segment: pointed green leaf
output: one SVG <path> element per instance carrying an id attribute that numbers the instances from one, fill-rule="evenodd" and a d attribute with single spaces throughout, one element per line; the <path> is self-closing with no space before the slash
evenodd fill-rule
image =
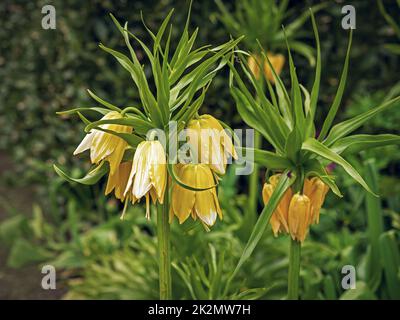
<path id="1" fill-rule="evenodd" d="M 383 103 L 379 106 L 372 109 L 356 116 L 350 119 L 344 121 L 332 127 L 330 132 L 324 143 L 325 145 L 330 146 L 339 139 L 345 136 L 354 131 L 364 124 L 367 121 L 379 113 L 393 106 L 400 106 L 396 103 L 400 100 L 400 96 Z"/>
<path id="2" fill-rule="evenodd" d="M 231 279 L 234 277 L 241 267 L 248 259 L 251 255 L 256 246 L 260 240 L 265 231 L 273 212 L 276 208 L 287 189 L 292 185 L 296 178 L 295 174 L 292 171 L 291 175 L 287 169 L 282 175 L 272 195 L 267 204 L 264 208 L 261 213 L 246 245 L 244 249 L 240 259 L 237 265 L 230 278 Z"/>
<path id="3" fill-rule="evenodd" d="M 84 177 L 80 178 L 73 178 L 68 175 L 55 164 L 53 165 L 54 169 L 59 176 L 64 179 L 70 182 L 74 182 L 86 185 L 92 185 L 98 182 L 102 176 L 104 176 L 108 171 L 108 162 L 104 161 L 102 161 L 99 165 L 89 171 Z"/>
<path id="4" fill-rule="evenodd" d="M 336 163 L 342 167 L 349 175 L 369 192 L 375 195 L 375 194 L 370 188 L 358 172 L 344 159 L 336 153 L 317 140 L 313 138 L 309 138 L 303 143 L 302 148 L 303 150 L 307 150 L 312 152 L 324 158 Z"/>
<path id="5" fill-rule="evenodd" d="M 318 139 L 320 140 L 324 139 L 330 128 L 336 115 L 341 102 L 344 91 L 347 78 L 349 62 L 350 52 L 352 41 L 353 29 L 351 29 L 345 61 L 342 73 L 337 92 L 335 96 L 334 100 L 326 118 L 324 122 Z"/>

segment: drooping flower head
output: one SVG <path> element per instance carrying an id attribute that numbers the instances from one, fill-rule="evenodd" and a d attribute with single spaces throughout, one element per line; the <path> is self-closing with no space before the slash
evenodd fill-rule
<path id="1" fill-rule="evenodd" d="M 74 156 L 86 150 L 90 149 L 90 159 L 93 164 L 98 164 L 100 161 L 105 160 L 109 162 L 110 166 L 110 174 L 113 175 L 117 169 L 122 159 L 125 150 L 127 146 L 127 142 L 121 138 L 113 134 L 105 132 L 100 130 L 92 129 L 90 133 L 88 133 L 79 145 L 74 152 Z M 103 124 L 98 127 L 105 129 L 114 131 L 118 133 L 132 133 L 132 128 L 133 127 L 115 124 Z M 122 118 L 122 115 L 116 111 L 111 111 L 104 115 L 101 120 L 109 120 Z"/>
<path id="2" fill-rule="evenodd" d="M 142 197 L 146 197 L 146 217 L 150 219 L 150 196 L 154 204 L 158 201 L 161 205 L 163 202 L 167 179 L 167 172 L 166 157 L 164 149 L 162 145 L 159 141 L 142 141 L 137 147 L 133 160 L 132 166 L 127 185 L 125 189 L 124 196 L 130 196 L 132 203 L 139 201 Z"/>
<path id="3" fill-rule="evenodd" d="M 330 188 L 317 177 L 314 177 L 305 179 L 303 189 L 303 194 L 293 194 L 292 188 L 288 188 L 282 197 L 271 217 L 270 222 L 274 235 L 277 236 L 279 232 L 286 233 L 290 233 L 292 238 L 302 242 L 305 240 L 310 224 L 319 224 L 319 214 L 327 193 Z M 265 206 L 268 202 L 279 181 L 281 174 L 274 174 L 269 179 L 269 183 L 264 184 L 262 194 Z"/>
<path id="4" fill-rule="evenodd" d="M 209 166 L 202 164 L 185 164 L 176 166 L 177 175 L 183 184 L 193 187 L 193 189 L 207 189 L 200 191 L 196 191 L 183 187 L 178 184 L 174 184 L 172 191 L 171 212 L 170 212 L 172 220 L 173 215 L 177 216 L 180 223 L 183 223 L 190 215 L 195 221 L 198 217 L 202 223 L 209 227 L 214 224 L 218 215 L 222 220 L 222 214 L 217 195 L 213 174 Z"/>
<path id="5" fill-rule="evenodd" d="M 196 119 L 192 119 L 188 124 L 187 129 L 187 134 L 189 138 L 189 143 L 195 148 L 197 159 L 197 163 L 207 164 L 215 172 L 219 174 L 225 174 L 226 166 L 230 156 L 237 160 L 237 154 L 231 139 L 217 119 L 210 115 L 204 114 Z"/>

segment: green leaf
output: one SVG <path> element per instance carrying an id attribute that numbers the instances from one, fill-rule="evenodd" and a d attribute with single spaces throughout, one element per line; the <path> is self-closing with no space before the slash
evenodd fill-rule
<path id="1" fill-rule="evenodd" d="M 68 115 L 73 114 L 78 112 L 87 111 L 94 111 L 99 113 L 103 115 L 105 115 L 110 112 L 110 110 L 105 108 L 91 107 L 77 107 L 79 108 L 75 108 L 68 110 L 56 112 L 57 115 Z"/>
<path id="2" fill-rule="evenodd" d="M 52 253 L 40 246 L 34 245 L 26 240 L 20 237 L 13 245 L 11 249 L 10 254 L 7 260 L 7 266 L 14 268 L 19 268 L 29 264 L 33 264 L 33 263 L 37 264 L 45 261 L 51 258 L 53 255 Z"/>
<path id="3" fill-rule="evenodd" d="M 369 245 L 366 276 L 368 286 L 375 292 L 381 284 L 382 268 L 380 256 L 379 239 L 380 236 L 383 232 L 383 217 L 382 213 L 381 200 L 375 197 L 370 194 L 366 194 L 365 209 L 367 213 L 367 225 L 368 223 L 367 233 L 369 240 Z M 364 168 L 365 168 L 364 173 L 366 181 L 372 188 L 372 189 L 377 191 L 379 189 L 378 176 L 378 172 L 374 160 L 372 159 L 366 161 Z"/>
<path id="4" fill-rule="evenodd" d="M 331 150 L 339 154 L 343 153 L 347 155 L 350 154 L 358 153 L 361 151 L 371 148 L 381 147 L 387 145 L 395 145 L 400 144 L 400 135 L 388 134 L 373 135 L 363 134 L 354 135 L 342 138 L 338 140 L 331 146 Z"/>
<path id="5" fill-rule="evenodd" d="M 112 124 L 130 126 L 134 129 L 134 131 L 140 134 L 146 135 L 148 131 L 154 129 L 154 126 L 148 121 L 139 118 L 133 117 L 127 117 L 123 118 L 111 119 L 100 120 L 92 122 L 89 123 L 85 128 L 85 132 L 88 132 L 93 129 L 101 129 L 99 126 L 106 124 Z"/>
<path id="6" fill-rule="evenodd" d="M 314 35 L 317 47 L 317 60 L 316 65 L 314 82 L 311 93 L 310 104 L 310 115 L 306 121 L 307 132 L 306 136 L 308 137 L 311 136 L 312 127 L 314 122 L 315 114 L 318 101 L 320 83 L 321 73 L 321 52 L 319 36 L 318 29 L 316 24 L 314 15 L 311 9 L 310 10 L 312 23 L 313 27 Z"/>
<path id="7" fill-rule="evenodd" d="M 301 149 L 302 143 L 303 142 L 301 134 L 298 128 L 296 126 L 289 135 L 286 141 L 285 149 L 285 153 L 288 159 L 290 159 L 293 163 L 297 163 L 299 159 L 300 154 L 299 153 Z"/>
<path id="8" fill-rule="evenodd" d="M 292 106 L 294 113 L 295 125 L 301 134 L 305 131 L 305 117 L 302 100 L 301 91 L 297 76 L 296 71 L 292 57 L 290 48 L 289 43 L 286 37 L 285 38 L 288 52 L 289 60 L 290 73 L 291 79 L 292 93 L 291 91 Z"/>
<path id="9" fill-rule="evenodd" d="M 347 78 L 349 62 L 350 52 L 352 41 L 353 29 L 351 29 L 349 39 L 348 46 L 346 54 L 344 66 L 342 72 L 341 78 L 339 84 L 334 100 L 326 118 L 324 122 L 318 139 L 320 140 L 324 139 L 330 128 L 336 115 L 342 99 L 344 91 Z"/>
<path id="10" fill-rule="evenodd" d="M 286 170 L 282 175 L 272 195 L 267 204 L 264 208 L 261 213 L 246 245 L 243 251 L 240 259 L 230 278 L 233 279 L 236 274 L 244 263 L 248 260 L 256 246 L 260 240 L 265 231 L 270 219 L 273 212 L 276 208 L 280 200 L 288 188 L 292 185 L 296 178 L 295 174 L 292 172 L 289 178 L 289 170 Z"/>
<path id="11" fill-rule="evenodd" d="M 68 175 L 55 164 L 53 165 L 54 169 L 59 176 L 67 181 L 71 182 L 72 183 L 74 182 L 86 185 L 92 185 L 98 182 L 102 176 L 103 177 L 108 171 L 108 162 L 104 161 L 102 161 L 98 166 L 92 169 L 82 178 L 73 178 Z"/>
<path id="12" fill-rule="evenodd" d="M 275 153 L 255 148 L 244 148 L 238 147 L 238 152 L 243 154 L 254 153 L 254 162 L 263 166 L 268 169 L 275 170 L 281 169 L 281 170 L 289 168 L 292 166 L 292 163 L 286 158 Z"/>
<path id="13" fill-rule="evenodd" d="M 339 139 L 347 135 L 357 129 L 361 126 L 367 121 L 379 113 L 387 109 L 392 106 L 397 105 L 396 102 L 400 101 L 400 96 L 396 97 L 396 98 L 386 101 L 377 107 L 356 116 L 350 119 L 344 121 L 332 127 L 332 128 L 328 136 L 324 142 L 325 145 L 330 146 Z"/>
<path id="14" fill-rule="evenodd" d="M 386 285 L 391 299 L 400 299 L 400 281 L 399 277 L 400 265 L 400 256 L 398 243 L 394 231 L 390 231 L 382 234 L 379 239 L 380 243 L 380 252 L 382 256 L 382 263 L 384 270 Z"/>
<path id="15" fill-rule="evenodd" d="M 121 112 L 121 109 L 106 101 L 102 99 L 93 93 L 91 90 L 87 89 L 87 91 L 92 98 L 101 104 L 109 109 L 114 111 Z"/>
<path id="16" fill-rule="evenodd" d="M 336 163 L 342 167 L 349 175 L 369 192 L 372 194 L 376 195 L 370 188 L 358 172 L 344 159 L 336 153 L 317 140 L 313 138 L 309 138 L 303 143 L 302 148 L 303 150 L 307 150 L 312 152 L 324 158 Z"/>

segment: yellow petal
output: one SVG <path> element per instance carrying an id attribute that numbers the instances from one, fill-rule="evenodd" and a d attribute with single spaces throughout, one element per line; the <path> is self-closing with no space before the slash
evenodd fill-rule
<path id="1" fill-rule="evenodd" d="M 283 55 L 279 54 L 275 55 L 271 53 L 268 53 L 267 56 L 276 74 L 279 76 L 281 72 L 285 62 L 285 58 Z M 264 72 L 267 79 L 272 83 L 274 83 L 274 80 L 273 73 L 267 60 L 265 60 L 264 65 Z"/>
<path id="2" fill-rule="evenodd" d="M 180 223 L 182 223 L 188 218 L 191 213 L 195 203 L 195 191 L 187 189 L 175 184 L 172 190 L 172 205 L 173 213 L 177 216 Z M 195 185 L 195 173 L 193 169 L 190 165 L 184 165 L 177 168 L 176 173 L 182 182 L 188 185 L 193 186 Z"/>

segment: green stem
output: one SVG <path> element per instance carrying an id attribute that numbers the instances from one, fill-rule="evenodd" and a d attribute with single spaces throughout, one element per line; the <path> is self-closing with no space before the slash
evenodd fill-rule
<path id="1" fill-rule="evenodd" d="M 158 244 L 159 266 L 159 280 L 160 300 L 171 300 L 171 274 L 170 251 L 170 234 L 169 213 L 168 211 L 169 205 L 168 186 L 167 186 L 164 198 L 164 203 L 158 206 L 157 217 L 157 228 Z"/>
<path id="2" fill-rule="evenodd" d="M 256 220 L 257 215 L 257 211 L 259 191 L 258 184 L 259 186 L 259 170 L 258 166 L 255 162 L 253 171 L 250 176 L 249 185 L 249 205 L 248 216 L 246 221 L 248 221 L 248 225 L 253 226 Z M 261 142 L 261 136 L 258 131 L 254 131 L 254 148 L 260 148 Z"/>
<path id="3" fill-rule="evenodd" d="M 299 241 L 291 239 L 290 246 L 289 262 L 288 283 L 288 300 L 297 300 L 299 297 L 299 280 L 300 264 L 301 248 L 301 244 Z"/>

